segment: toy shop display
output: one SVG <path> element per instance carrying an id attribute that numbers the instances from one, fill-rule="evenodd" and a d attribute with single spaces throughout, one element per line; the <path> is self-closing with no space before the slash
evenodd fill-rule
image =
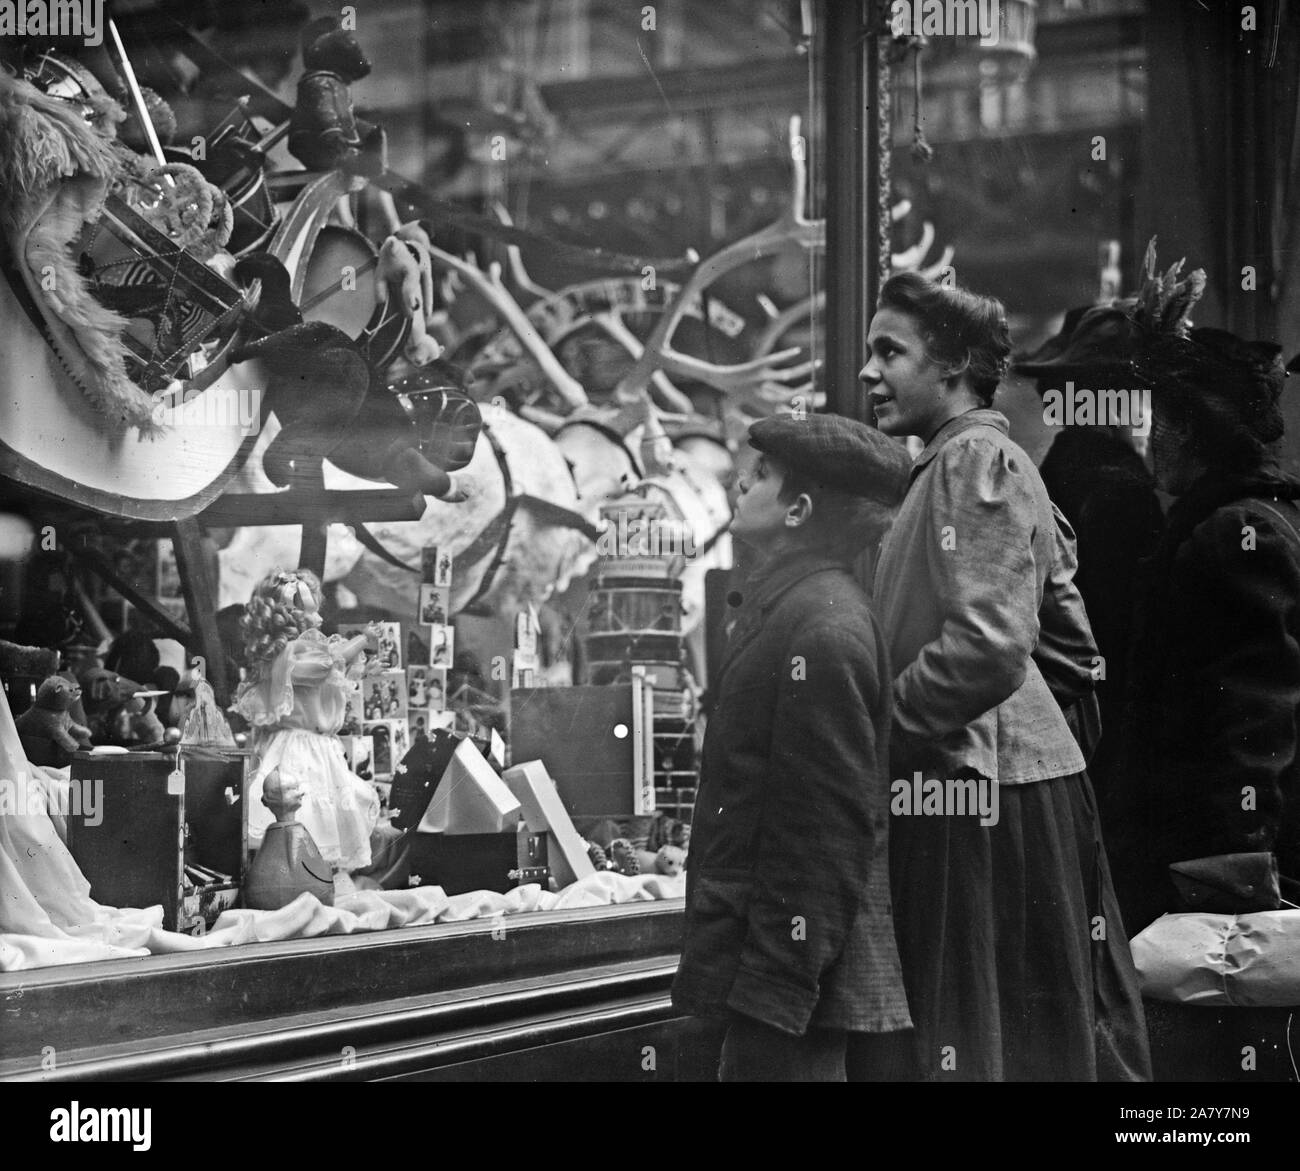
<path id="1" fill-rule="evenodd" d="M 338 732 L 342 726 L 347 698 L 362 674 L 365 635 L 347 639 L 320 633 L 320 584 L 313 573 L 299 571 L 273 573 L 261 583 L 250 602 L 244 619 L 245 653 L 249 674 L 238 690 L 234 707 L 253 726 L 252 747 L 260 761 L 249 790 L 249 841 L 258 845 L 274 818 L 261 802 L 264 779 L 277 768 L 285 781 L 296 781 L 303 788 L 300 820 L 315 840 L 334 873 L 364 868 L 371 863 L 371 837 L 379 818 L 379 800 L 374 788 L 349 771 Z"/>
<path id="2" fill-rule="evenodd" d="M 521 393 L 489 403 L 444 356 L 447 310 L 453 299 L 434 271 L 467 283 L 518 337 L 567 410 L 592 407 L 491 264 L 486 271 L 437 247 L 444 223 L 409 218 L 437 205 L 454 225 L 477 224 L 489 237 L 541 240 L 422 199 L 398 209 L 383 128 L 356 116 L 349 87 L 372 71 L 354 33 L 326 17 L 303 29 L 296 106 L 276 125 L 265 112 L 279 108 L 255 83 L 190 145 L 167 98 L 138 83 L 121 42 L 92 69 L 64 50 L 21 44 L 0 74 L 0 313 L 36 326 L 13 348 L 39 358 L 0 358 L 0 374 L 16 385 L 49 381 L 53 435 L 70 412 L 66 499 L 126 518 L 171 522 L 227 501 L 366 493 L 324 487 L 328 473 L 411 496 L 428 517 L 444 507 L 458 516 L 405 547 L 347 514 L 354 541 L 401 575 L 388 605 L 338 602 L 382 619 L 324 634 L 320 577 L 247 559 L 240 603 L 239 683 L 225 713 L 201 669 L 161 672 L 152 638 L 136 630 L 58 674 L 56 659 L 21 677 L 20 741 L 31 763 L 71 766 L 73 782 L 104 785 L 103 821 L 79 820 L 67 843 L 103 904 L 163 907 L 169 929 L 203 932 L 226 907 L 276 910 L 308 891 L 327 904 L 388 864 L 387 847 L 401 833 L 412 884 L 504 891 L 523 883 L 558 889 L 608 868 L 625 875 L 681 873 L 687 840 L 656 841 L 656 744 L 667 715 L 687 725 L 697 715 L 685 661 L 683 541 L 697 518 L 646 384 L 613 412 L 601 403 L 591 431 L 630 454 L 631 471 L 602 496 L 574 441 L 557 442 L 564 421 Z M 542 603 L 587 572 L 600 500 L 608 523 L 622 516 L 619 553 L 599 557 L 584 617 L 591 685 L 547 687 L 553 614 Z M 234 387 L 258 396 L 242 434 L 216 440 L 176 425 L 177 414 Z M 470 609 L 507 622 L 499 690 L 457 660 L 481 652 L 470 629 L 458 649 L 455 620 Z M 673 532 L 674 549 L 628 558 L 627 515 L 648 531 Z M 643 259 L 570 248 L 570 259 L 600 262 L 639 275 Z M 305 171 L 268 173 L 268 154 L 282 138 Z M 463 473 L 473 462 L 502 479 L 489 487 Z M 225 585 L 234 542 L 217 556 Z M 44 433 L 30 447 L 55 449 Z"/>

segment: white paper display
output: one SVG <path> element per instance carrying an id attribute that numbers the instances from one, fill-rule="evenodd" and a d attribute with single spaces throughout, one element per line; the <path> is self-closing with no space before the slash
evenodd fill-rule
<path id="1" fill-rule="evenodd" d="M 443 832 L 451 834 L 492 833 L 509 831 L 516 827 L 521 815 L 521 803 L 487 762 L 471 740 L 465 739 L 459 743 L 416 832 Z"/>

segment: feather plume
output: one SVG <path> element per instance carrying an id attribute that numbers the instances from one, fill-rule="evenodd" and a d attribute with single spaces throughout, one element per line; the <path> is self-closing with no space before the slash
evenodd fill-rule
<path id="1" fill-rule="evenodd" d="M 1171 265 L 1163 275 L 1158 274 L 1156 258 L 1156 238 L 1152 237 L 1147 246 L 1142 267 L 1143 277 L 1140 287 L 1132 301 L 1134 321 L 1151 333 L 1179 337 L 1185 337 L 1191 324 L 1187 316 L 1203 295 L 1206 287 L 1206 272 L 1199 268 L 1181 278 L 1185 257 Z"/>

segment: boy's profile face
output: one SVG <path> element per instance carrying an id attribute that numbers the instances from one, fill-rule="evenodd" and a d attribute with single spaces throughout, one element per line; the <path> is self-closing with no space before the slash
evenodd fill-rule
<path id="1" fill-rule="evenodd" d="M 784 469 L 761 452 L 752 467 L 742 472 L 738 479 L 739 494 L 735 504 L 730 530 L 733 535 L 753 547 L 764 548 L 770 545 L 787 531 L 787 518 L 794 506 L 794 502 L 782 502 L 779 498 L 785 478 Z"/>

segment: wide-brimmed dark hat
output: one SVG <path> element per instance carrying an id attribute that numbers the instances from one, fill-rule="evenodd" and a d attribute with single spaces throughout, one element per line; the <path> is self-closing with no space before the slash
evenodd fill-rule
<path id="1" fill-rule="evenodd" d="M 1089 305 L 1081 305 L 1068 310 L 1058 331 L 1039 345 L 1036 349 L 1030 352 L 1018 352 L 1012 356 L 1012 368 L 1018 370 L 1023 364 L 1041 364 L 1057 357 L 1063 352 L 1083 316 L 1095 306 Z"/>
<path id="2" fill-rule="evenodd" d="M 1012 365 L 1016 373 L 1039 379 L 1094 381 L 1109 378 L 1131 378 L 1132 364 L 1156 338 L 1184 336 L 1190 325 L 1188 314 L 1204 293 L 1206 282 L 1205 270 L 1197 269 L 1182 278 L 1183 259 L 1177 262 L 1161 275 L 1156 268 L 1155 237 L 1148 243 L 1142 266 L 1143 278 L 1136 294 L 1110 304 L 1070 310 L 1060 332 L 1031 356 Z"/>
<path id="3" fill-rule="evenodd" d="M 1133 316 L 1132 302 L 1104 306 L 1078 307 L 1069 311 L 1060 331 L 1031 354 L 1013 363 L 1013 372 L 1027 377 L 1077 380 L 1128 376 L 1131 361 L 1146 341 L 1143 329 Z"/>

